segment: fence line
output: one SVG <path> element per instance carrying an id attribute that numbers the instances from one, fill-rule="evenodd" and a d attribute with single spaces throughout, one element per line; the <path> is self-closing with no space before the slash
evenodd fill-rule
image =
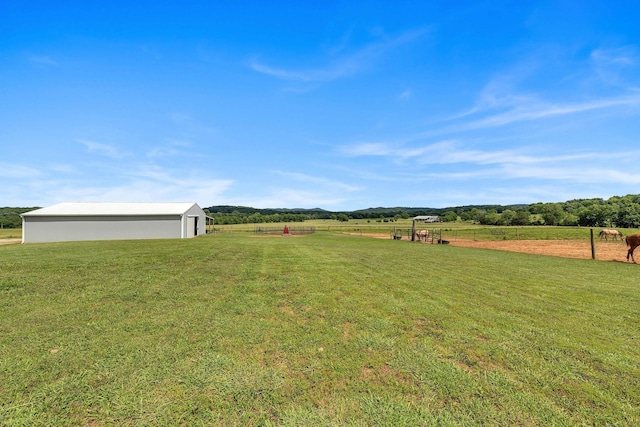
<path id="1" fill-rule="evenodd" d="M 259 234 L 281 234 L 285 231 L 283 227 L 254 227 L 254 233 Z M 310 234 L 315 233 L 316 230 L 315 227 L 293 226 L 288 226 L 289 233 L 294 234 Z"/>
<path id="2" fill-rule="evenodd" d="M 437 242 L 437 238 L 454 242 L 458 240 L 488 241 L 505 240 L 589 240 L 589 228 L 583 227 L 539 226 L 495 226 L 449 227 L 445 224 L 421 224 L 418 229 L 429 230 L 429 242 Z M 406 224 L 337 224 L 306 226 L 288 225 L 291 234 L 308 234 L 318 232 L 329 232 L 385 235 L 390 239 L 411 240 L 411 228 Z M 282 234 L 284 230 L 284 224 L 276 225 L 248 225 L 243 228 L 236 226 L 217 225 L 213 232 L 252 232 L 258 234 Z M 625 235 L 639 232 L 637 229 L 621 229 Z"/>

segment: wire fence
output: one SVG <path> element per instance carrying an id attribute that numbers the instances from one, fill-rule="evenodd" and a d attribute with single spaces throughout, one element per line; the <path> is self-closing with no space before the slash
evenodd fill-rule
<path id="1" fill-rule="evenodd" d="M 310 234 L 320 232 L 332 232 L 386 238 L 407 241 L 407 240 L 426 241 L 436 244 L 438 239 L 454 242 L 458 240 L 485 241 L 512 240 L 589 240 L 591 227 L 535 226 L 485 226 L 458 224 L 424 224 L 420 223 L 416 225 L 416 233 L 424 230 L 428 232 L 428 239 L 413 238 L 413 229 L 411 223 L 406 222 L 402 224 L 388 224 L 374 223 L 316 224 L 312 226 L 292 225 L 288 226 L 289 232 L 293 234 Z M 221 233 L 247 232 L 258 234 L 283 234 L 285 224 L 276 224 L 265 225 L 245 224 L 231 226 L 227 225 L 215 227 L 215 233 Z M 625 236 L 631 234 L 638 233 L 639 229 L 619 229 Z M 595 239 L 599 240 L 599 233 L 602 228 L 593 227 Z"/>
<path id="2" fill-rule="evenodd" d="M 303 226 L 270 227 L 257 226 L 253 228 L 255 234 L 288 234 L 298 235 L 303 234 L 310 234 L 315 233 L 316 230 L 315 227 Z"/>

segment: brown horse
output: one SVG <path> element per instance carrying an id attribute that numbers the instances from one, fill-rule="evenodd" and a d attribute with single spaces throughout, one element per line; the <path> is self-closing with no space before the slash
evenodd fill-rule
<path id="1" fill-rule="evenodd" d="M 629 258 L 630 256 L 634 264 L 635 262 L 633 255 L 634 250 L 639 246 L 640 246 L 640 234 L 635 234 L 631 235 L 628 235 L 625 239 L 626 243 L 629 248 L 627 256 L 627 263 L 629 260 Z"/>
<path id="2" fill-rule="evenodd" d="M 617 230 L 611 229 L 604 229 L 600 231 L 599 235 L 600 239 L 605 238 L 605 240 L 608 240 L 608 236 L 612 236 L 613 240 L 617 240 L 619 236 L 622 241 L 623 235 L 623 234 Z"/>

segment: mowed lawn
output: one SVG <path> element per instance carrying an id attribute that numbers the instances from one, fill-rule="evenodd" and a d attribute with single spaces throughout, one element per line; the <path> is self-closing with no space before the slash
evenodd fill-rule
<path id="1" fill-rule="evenodd" d="M 231 233 L 185 240 L 173 240 L 11 245 L 0 248 L 0 425 L 315 425 L 640 425 L 640 265 L 558 258 L 324 233 L 301 237 L 260 237 Z"/>

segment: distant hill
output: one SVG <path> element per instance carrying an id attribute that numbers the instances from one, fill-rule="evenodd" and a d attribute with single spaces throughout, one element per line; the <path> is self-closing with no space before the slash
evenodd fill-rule
<path id="1" fill-rule="evenodd" d="M 375 207 L 351 211 L 330 211 L 319 208 L 273 208 L 261 209 L 243 206 L 217 205 L 204 208 L 221 223 L 296 221 L 304 221 L 308 219 L 337 219 L 341 221 L 350 219 L 408 218 L 421 215 L 440 216 L 447 222 L 458 219 L 491 225 L 535 225 L 539 224 L 552 225 L 571 225 L 607 227 L 640 228 L 640 195 L 626 195 L 607 198 L 577 199 L 562 202 L 502 205 L 466 205 L 442 208 L 420 207 Z M 38 208 L 0 207 L 0 227 L 13 228 L 21 226 L 20 214 Z"/>
<path id="2" fill-rule="evenodd" d="M 445 222 L 458 220 L 469 221 L 486 225 L 551 225 L 636 228 L 640 228 L 640 195 L 627 195 L 625 196 L 613 196 L 606 200 L 601 198 L 571 200 L 564 202 L 500 205 L 493 204 L 485 205 L 465 205 L 441 208 L 419 207 L 375 207 L 351 211 L 341 211 L 333 212 L 318 208 L 312 209 L 259 209 L 237 206 L 213 206 L 206 209 L 222 223 L 238 223 L 292 221 L 303 221 L 309 219 L 335 219 L 346 222 L 350 219 L 389 220 L 419 216 L 440 216 Z"/>
<path id="3" fill-rule="evenodd" d="M 36 207 L 29 207 L 25 208 L 15 207 L 0 207 L 0 228 L 18 228 L 22 226 L 22 220 L 20 214 L 31 211 L 39 208 Z"/>
<path id="4" fill-rule="evenodd" d="M 347 215 L 364 216 L 372 217 L 381 215 L 386 217 L 398 214 L 406 213 L 411 216 L 426 215 L 440 215 L 446 212 L 451 211 L 458 213 L 474 209 L 483 210 L 493 210 L 500 212 L 507 209 L 516 210 L 528 208 L 529 205 L 523 204 L 517 205 L 469 205 L 454 207 L 440 208 L 418 207 L 379 207 L 363 209 L 351 211 L 330 211 L 319 208 L 304 209 L 300 208 L 271 208 L 263 209 L 241 206 L 219 205 L 204 208 L 211 213 L 228 214 L 239 213 L 237 214 L 249 215 L 257 213 L 264 215 L 283 214 L 282 213 L 315 215 L 322 216 L 342 213 Z"/>
<path id="5" fill-rule="evenodd" d="M 219 205 L 203 208 L 211 213 L 229 214 L 238 213 L 248 215 L 259 213 L 263 215 L 270 215 L 287 213 L 288 214 L 305 214 L 309 215 L 314 214 L 331 214 L 332 212 L 317 208 L 306 209 L 298 208 L 271 208 L 263 209 L 241 206 Z"/>

